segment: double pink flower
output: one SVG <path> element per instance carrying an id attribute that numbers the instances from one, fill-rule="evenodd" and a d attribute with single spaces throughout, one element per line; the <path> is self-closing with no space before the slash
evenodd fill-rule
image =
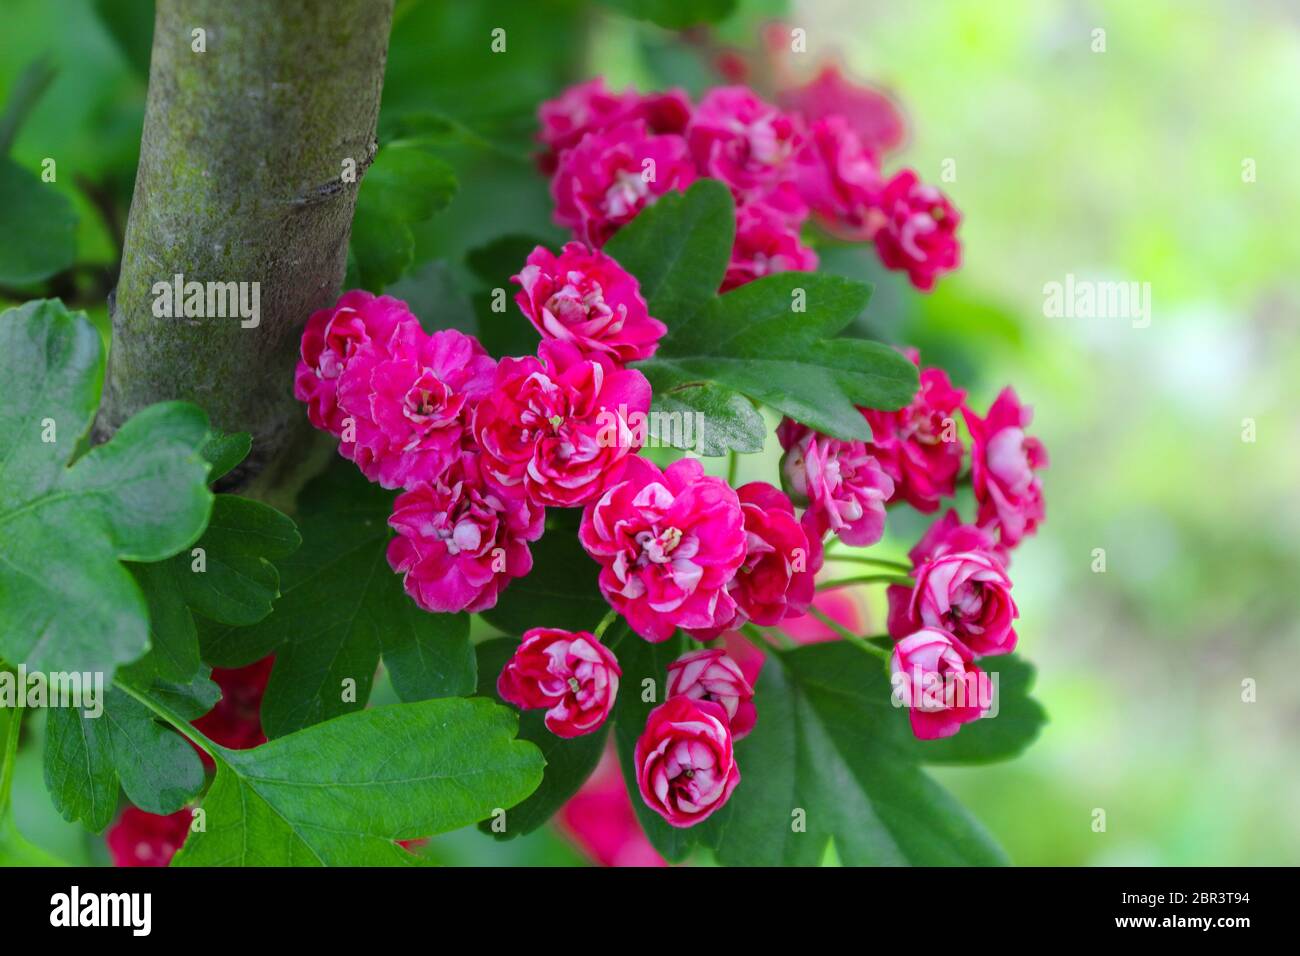
<path id="1" fill-rule="evenodd" d="M 690 827 L 702 821 L 724 805 L 741 779 L 734 757 L 733 740 L 727 714 L 722 704 L 678 694 L 650 712 L 646 727 L 634 748 L 634 763 L 638 787 L 647 806 L 675 827 Z"/>
<path id="2" fill-rule="evenodd" d="M 1027 535 L 1032 534 L 1044 516 L 1044 509 L 1041 480 L 1035 473 L 1048 465 L 1048 457 L 1041 441 L 1024 433 L 1032 418 L 1031 408 L 1021 405 L 1013 389 L 1008 387 L 999 394 L 986 416 L 982 418 L 965 409 L 965 415 L 972 438 L 972 485 L 979 508 L 977 520 L 979 526 L 998 529 L 1002 545 L 1012 549 Z"/>
<path id="3" fill-rule="evenodd" d="M 952 496 L 964 456 L 964 446 L 957 434 L 956 416 L 965 401 L 966 393 L 952 386 L 945 371 L 935 366 L 920 369 L 918 391 L 910 403 L 898 411 L 862 410 L 872 430 L 871 452 L 894 483 L 894 500 L 903 500 L 923 513 L 937 510 L 941 498 Z M 914 364 L 920 365 L 918 352 L 912 348 L 906 352 Z"/>
<path id="4" fill-rule="evenodd" d="M 866 442 L 838 440 L 787 419 L 778 428 L 778 437 L 785 452 L 781 463 L 783 483 L 795 501 L 806 506 L 803 522 L 809 537 L 819 539 L 829 530 L 849 544 L 865 547 L 879 541 L 884 532 L 885 504 L 894 495 L 894 484 Z"/>
<path id="5" fill-rule="evenodd" d="M 355 419 L 355 440 L 344 433 L 340 452 L 354 461 L 366 477 L 386 488 L 408 488 L 438 478 L 458 460 L 470 408 L 491 389 L 496 364 L 476 339 L 454 330 L 443 330 L 427 336 L 422 331 L 410 342 L 386 355 L 376 350 L 362 353 L 350 363 L 339 383 L 339 406 Z"/>
<path id="6" fill-rule="evenodd" d="M 600 564 L 599 585 L 607 601 L 626 618 L 633 630 L 652 642 L 666 641 L 676 629 L 707 630 L 724 626 L 736 617 L 736 603 L 726 588 L 747 554 L 744 518 L 737 494 L 722 479 L 705 476 L 698 460 L 680 459 L 663 471 L 642 457 L 628 457 L 620 479 L 585 509 L 578 537 L 589 555 Z"/>
<path id="7" fill-rule="evenodd" d="M 668 678 L 665 696 L 669 698 L 682 695 L 694 700 L 709 701 L 720 705 L 726 713 L 733 739 L 741 739 L 751 731 L 757 721 L 757 712 L 753 702 L 754 691 L 738 663 L 721 648 L 706 648 L 687 653 L 668 665 Z"/>
<path id="8" fill-rule="evenodd" d="M 935 187 L 922 183 L 913 170 L 905 169 L 900 171 L 883 186 L 879 202 L 880 225 L 874 230 L 874 239 L 882 262 L 887 268 L 906 271 L 913 285 L 924 292 L 930 290 L 939 274 L 956 269 L 960 263 L 960 245 L 955 233 L 962 217 L 948 199 Z"/>
<path id="9" fill-rule="evenodd" d="M 616 698 L 621 670 L 613 653 L 589 632 L 573 632 L 550 628 L 534 628 L 525 632 L 521 643 L 498 677 L 498 695 L 522 709 L 546 709 L 544 724 L 553 733 L 565 739 L 596 731 L 608 717 Z"/>
<path id="10" fill-rule="evenodd" d="M 314 427 L 339 436 L 344 430 L 348 413 L 338 407 L 338 389 L 342 375 L 357 356 L 388 358 L 395 352 L 403 352 L 423 334 L 418 321 L 403 301 L 386 296 L 375 296 L 360 289 L 344 293 L 333 307 L 317 311 L 311 315 L 303 332 L 294 383 L 294 396 L 307 404 L 308 417 Z"/>
<path id="11" fill-rule="evenodd" d="M 650 316 L 637 280 L 610 257 L 579 242 L 566 243 L 558 256 L 541 246 L 535 248 L 514 280 L 523 290 L 516 295 L 516 303 L 544 339 L 570 342 L 587 355 L 602 354 L 621 364 L 651 358 L 666 330 L 665 324 Z"/>
<path id="12" fill-rule="evenodd" d="M 436 612 L 479 611 L 494 607 L 501 591 L 510 580 L 528 574 L 533 561 L 527 544 L 540 538 L 544 527 L 544 509 L 529 502 L 521 489 L 502 488 L 484 480 L 478 455 L 467 451 L 437 480 L 421 484 L 399 496 L 388 524 L 398 533 L 388 544 L 387 559 L 393 570 L 403 576 L 405 590 L 423 609 Z"/>
<path id="13" fill-rule="evenodd" d="M 573 147 L 560 154 L 557 169 L 551 183 L 555 221 L 594 247 L 600 247 L 622 226 L 633 219 L 642 209 L 666 192 L 685 189 L 697 177 L 684 140 L 677 135 L 658 135 L 651 132 L 642 119 L 587 134 Z"/>
<path id="14" fill-rule="evenodd" d="M 535 505 L 566 507 L 586 504 L 600 495 L 628 455 L 640 447 L 644 434 L 629 424 L 629 418 L 643 417 L 649 410 L 651 395 L 650 385 L 640 372 L 619 367 L 603 354 L 584 355 L 571 341 L 543 340 L 539 357 L 505 358 L 498 364 L 493 390 L 475 408 L 472 433 L 483 456 L 483 470 L 490 480 L 506 488 L 521 487 Z"/>
<path id="15" fill-rule="evenodd" d="M 897 701 L 909 709 L 910 722 L 916 738 L 927 740 L 953 736 L 963 724 L 979 718 L 988 707 L 990 690 L 982 671 L 974 665 L 972 653 L 943 629 L 923 628 L 900 640 L 895 646 L 890 661 L 891 681 Z"/>

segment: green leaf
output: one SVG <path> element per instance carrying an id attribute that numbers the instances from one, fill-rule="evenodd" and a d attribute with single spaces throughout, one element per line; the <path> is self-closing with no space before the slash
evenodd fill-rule
<path id="1" fill-rule="evenodd" d="M 255 623 L 270 614 L 273 600 L 279 596 L 279 575 L 272 560 L 285 558 L 300 546 L 301 538 L 292 520 L 267 504 L 232 495 L 216 495 L 207 529 L 194 547 L 203 549 L 204 565 L 197 565 L 192 550 L 170 560 L 175 579 L 187 605 L 195 612 L 218 622 L 236 625 Z"/>
<path id="2" fill-rule="evenodd" d="M 184 681 L 197 673 L 201 666 L 200 650 L 194 617 L 183 595 L 175 558 L 159 563 L 131 565 L 131 570 L 145 597 L 148 608 L 151 649 L 145 657 L 127 667 L 128 671 L 141 678 L 158 675 L 170 680 Z"/>
<path id="3" fill-rule="evenodd" d="M 43 183 L 40 177 L 0 154 L 0 284 L 26 286 L 63 271 L 73 264 L 76 254 L 76 229 L 78 218 L 72 203 L 53 183 Z"/>
<path id="4" fill-rule="evenodd" d="M 609 6 L 635 18 L 649 21 L 664 28 L 676 30 L 707 23 L 716 23 L 725 19 L 733 13 L 738 0 L 602 0 Z"/>
<path id="5" fill-rule="evenodd" d="M 755 453 L 763 450 L 767 426 L 761 414 L 747 397 L 715 383 L 672 378 L 664 369 L 652 381 L 655 414 L 648 419 L 648 433 L 658 445 L 692 450 L 703 457 L 725 456 L 728 452 Z"/>
<path id="6" fill-rule="evenodd" d="M 495 606 L 479 615 L 504 633 L 517 635 L 538 626 L 561 628 L 573 631 L 594 629 L 610 609 L 597 585 L 599 567 L 585 552 L 578 541 L 575 527 L 548 522 L 548 529 L 541 539 L 532 545 L 533 569 L 528 575 L 511 583 L 501 594 Z"/>
<path id="7" fill-rule="evenodd" d="M 227 434 L 216 434 L 209 438 L 202 451 L 203 457 L 210 462 L 209 482 L 214 482 L 223 477 L 244 460 L 251 449 L 252 439 L 250 432 Z"/>
<path id="8" fill-rule="evenodd" d="M 484 245 L 471 250 L 466 254 L 465 261 L 472 273 L 490 287 L 511 288 L 509 280 L 523 268 L 529 255 L 539 246 L 547 247 L 551 244 L 546 239 L 531 235 L 517 234 L 508 234 L 496 238 Z"/>
<path id="9" fill-rule="evenodd" d="M 28 841 L 18 830 L 12 815 L 11 796 L 15 759 L 23 712 L 22 708 L 0 708 L 0 867 L 32 867 L 61 866 L 63 862 Z"/>
<path id="10" fill-rule="evenodd" d="M 545 727 L 543 710 L 529 710 L 520 712 L 519 738 L 535 743 L 545 759 L 545 772 L 541 783 L 533 793 L 505 816 L 505 831 L 496 833 L 490 820 L 480 823 L 480 829 L 503 841 L 530 833 L 547 822 L 554 814 L 586 781 L 599 763 L 608 733 L 608 722 L 596 731 L 574 738 L 560 738 Z M 496 684 L 498 676 L 518 645 L 517 638 L 499 638 L 478 645 L 479 696 L 497 699 Z"/>
<path id="11" fill-rule="evenodd" d="M 377 292 L 396 280 L 414 264 L 415 244 L 411 224 L 429 219 L 449 203 L 457 188 L 455 173 L 447 163 L 412 145 L 398 142 L 382 148 L 364 177 L 358 196 L 351 237 L 351 247 L 359 272 L 359 281 L 364 288 Z"/>
<path id="12" fill-rule="evenodd" d="M 187 682 L 172 682 L 157 678 L 147 681 L 139 681 L 129 677 L 126 682 L 145 693 L 154 701 L 162 704 L 175 714 L 186 720 L 194 720 L 206 714 L 213 709 L 222 697 L 221 688 L 210 678 L 211 668 L 205 665 Z"/>
<path id="13" fill-rule="evenodd" d="M 406 302 L 426 332 L 432 333 L 444 329 L 453 329 L 469 334 L 478 334 L 478 324 L 472 301 L 462 290 L 449 264 L 444 260 L 434 260 L 412 271 L 386 289 L 387 294 Z"/>
<path id="14" fill-rule="evenodd" d="M 996 714 L 964 725 L 957 735 L 939 740 L 912 740 L 918 759 L 931 764 L 983 764 L 1014 758 L 1024 751 L 1037 737 L 1046 721 L 1045 709 L 1029 695 L 1036 671 L 1031 664 L 1015 655 L 982 658 L 979 662 L 980 669 L 996 681 Z"/>
<path id="15" fill-rule="evenodd" d="M 479 338 L 489 353 L 496 357 L 531 354 L 536 351 L 540 338 L 537 331 L 515 305 L 513 300 L 518 288 L 509 281 L 524 267 L 528 257 L 537 246 L 552 246 L 547 240 L 531 235 L 510 234 L 496 238 L 484 245 L 471 250 L 466 254 L 466 266 L 485 287 L 473 296 Z M 495 290 L 504 290 L 504 298 Z"/>
<path id="16" fill-rule="evenodd" d="M 734 211 L 730 194 L 720 182 L 701 179 L 684 194 L 668 193 L 612 238 L 605 249 L 639 279 L 653 314 L 669 327 L 653 359 L 635 364 L 651 381 L 656 412 L 701 412 L 704 424 L 700 453 L 718 455 L 728 450 L 753 451 L 761 422 L 738 396 L 744 395 L 838 438 L 870 440 L 870 428 L 855 406 L 889 409 L 903 407 L 914 395 L 919 384 L 916 367 L 893 348 L 867 340 L 835 337 L 864 312 L 871 286 L 836 276 L 792 272 L 769 275 L 719 296 L 715 294 L 724 274 L 733 241 Z"/>
<path id="17" fill-rule="evenodd" d="M 711 382 L 741 393 L 828 434 L 847 439 L 871 440 L 870 427 L 854 405 L 897 409 L 912 399 L 918 386 L 917 368 L 900 353 L 882 344 L 859 339 L 830 339 L 864 311 L 871 287 L 836 276 L 791 272 L 769 275 L 710 300 L 692 314 L 665 319 L 670 330 L 653 359 L 636 364 L 648 377 L 656 394 L 673 395 L 698 383 Z M 803 312 L 794 309 L 802 301 Z"/>
<path id="18" fill-rule="evenodd" d="M 302 547 L 277 561 L 281 594 L 268 617 L 245 629 L 203 626 L 201 638 L 205 659 L 220 667 L 243 666 L 275 652 L 277 656 L 262 708 L 263 725 L 268 737 L 277 737 L 365 706 L 381 654 L 385 654 L 396 691 L 406 700 L 473 693 L 476 674 L 466 615 L 437 615 L 420 610 L 403 591 L 401 580 L 387 564 L 388 520 L 395 494 L 368 482 L 351 463 L 340 459 L 304 489 L 298 504 Z M 344 696 L 345 681 L 353 681 L 355 693 Z"/>
<path id="19" fill-rule="evenodd" d="M 347 715 L 246 751 L 216 750 L 217 778 L 202 804 L 207 816 L 207 832 L 192 834 L 173 862 L 177 866 L 418 865 L 421 859 L 397 846 L 395 841 L 424 837 L 473 823 L 526 798 L 542 779 L 543 757 L 532 744 L 513 738 L 518 724 L 510 710 L 486 700 L 450 698 L 382 707 Z"/>
<path id="20" fill-rule="evenodd" d="M 205 781 L 201 760 L 191 745 L 169 727 L 158 722 L 151 711 L 116 686 L 106 691 L 102 716 L 88 716 L 83 709 L 59 707 L 49 708 L 44 763 L 45 782 L 55 807 L 70 821 L 79 820 L 96 833 L 110 824 L 116 811 L 119 783 L 133 804 L 147 812 L 166 815 L 177 811 L 197 794 Z"/>
<path id="21" fill-rule="evenodd" d="M 382 630 L 380 635 L 381 651 L 393 687 L 401 701 L 414 701 L 447 696 L 459 696 L 471 693 L 477 676 L 477 670 L 473 646 L 469 640 L 469 616 L 465 614 L 432 614 L 421 610 L 403 595 L 404 610 L 393 616 L 401 625 Z"/>
<path id="22" fill-rule="evenodd" d="M 110 675 L 116 666 L 138 658 L 148 647 L 149 626 L 145 598 L 122 561 L 159 562 L 191 544 L 202 532 L 213 504 L 206 477 L 209 466 L 200 453 L 209 432 L 205 414 L 196 406 L 175 401 L 151 406 L 128 420 L 108 443 L 95 447 L 67 468 L 93 417 L 104 372 L 99 336 L 82 313 L 69 314 L 60 302 L 36 301 L 0 314 L 0 552 L 0 655 L 15 665 L 25 663 L 31 670 L 102 671 Z"/>
<path id="23" fill-rule="evenodd" d="M 686 193 L 669 192 L 661 197 L 611 238 L 603 250 L 638 279 L 651 315 L 668 324 L 671 332 L 676 322 L 688 318 L 713 299 L 724 278 L 734 239 L 734 205 L 727 187 L 717 180 L 706 179 L 695 182 Z"/>
<path id="24" fill-rule="evenodd" d="M 156 676 L 168 681 L 185 682 L 198 675 L 201 657 L 196 617 L 227 625 L 249 625 L 266 617 L 279 593 L 279 573 L 270 559 L 286 557 L 302 543 L 292 519 L 264 504 L 232 495 L 217 495 L 207 529 L 192 549 L 159 563 L 131 567 L 148 603 L 152 649 L 143 659 L 129 666 L 131 674 L 142 681 Z M 240 464 L 252 445 L 247 432 L 210 438 L 201 452 L 217 471 L 211 481 Z"/>
<path id="25" fill-rule="evenodd" d="M 755 700 L 760 716 L 755 729 L 735 748 L 742 779 L 728 805 L 702 826 L 700 838 L 714 846 L 719 860 L 727 865 L 816 865 L 821 859 L 830 840 L 846 865 L 993 865 L 1007 862 L 994 841 L 960 804 L 922 771 L 904 713 L 891 705 L 889 681 L 879 661 L 849 644 L 835 641 L 772 655 L 759 680 Z"/>

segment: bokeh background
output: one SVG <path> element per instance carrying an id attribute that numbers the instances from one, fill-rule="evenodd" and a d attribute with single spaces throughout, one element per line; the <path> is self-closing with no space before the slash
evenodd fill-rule
<path id="1" fill-rule="evenodd" d="M 778 19 L 807 30 L 808 50 L 789 65 L 808 74 L 827 59 L 892 94 L 909 119 L 909 144 L 887 166 L 908 165 L 946 190 L 963 213 L 964 266 L 925 297 L 873 266 L 870 252 L 825 249 L 825 266 L 878 283 L 866 328 L 948 367 L 980 409 L 1008 382 L 1036 409 L 1034 429 L 1049 449 L 1047 524 L 1015 556 L 1022 652 L 1039 667 L 1037 694 L 1051 718 L 1038 744 L 1010 764 L 939 773 L 1021 864 L 1296 864 L 1300 858 L 1300 421 L 1294 413 L 1300 383 L 1300 4 L 1286 0 L 976 0 L 933 2 L 743 0 L 716 30 L 679 35 L 623 16 L 612 3 L 398 0 L 380 138 L 435 121 L 461 171 L 461 190 L 448 211 L 418 229 L 417 270 L 397 292 L 454 325 L 476 290 L 463 253 L 511 230 L 555 237 L 544 182 L 522 157 L 537 102 L 576 80 L 603 73 L 613 86 L 704 88 L 719 82 L 718 60 L 756 52 L 763 23 Z M 12 159 L 31 169 L 56 156 L 62 190 L 77 209 L 78 269 L 60 279 L 63 294 L 104 324 L 103 289 L 112 282 L 137 157 L 152 18 L 148 0 L 6 0 L 0 37 L 0 103 L 28 63 L 47 55 L 56 73 L 13 146 Z M 105 862 L 104 842 L 62 822 L 50 807 L 40 778 L 40 726 L 31 721 L 14 790 L 18 824 L 30 838 L 72 862 Z M 1044 284 L 1076 279 L 1150 283 L 1151 324 L 1139 329 L 1127 318 L 1055 318 L 1044 314 Z M 587 858 L 557 828 L 502 845 L 471 830 L 439 838 L 423 851 L 447 863 L 579 864 Z M 902 554 L 924 525 L 899 514 L 884 548 Z M 508 52 L 488 59 L 486 35 L 496 25 L 508 28 Z M 744 461 L 743 478 L 773 477 L 771 456 Z M 1094 831 L 1095 810 L 1105 810 L 1106 831 Z M 1105 551 L 1105 572 L 1094 571 L 1097 548 Z M 876 593 L 864 613 L 884 614 Z"/>

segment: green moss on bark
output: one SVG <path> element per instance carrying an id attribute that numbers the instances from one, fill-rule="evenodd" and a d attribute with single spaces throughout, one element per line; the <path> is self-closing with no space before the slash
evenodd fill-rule
<path id="1" fill-rule="evenodd" d="M 300 331 L 309 314 L 334 300 L 345 272 L 348 240 L 358 184 L 341 181 L 345 160 L 354 159 L 359 176 L 372 159 L 393 0 L 333 0 L 305 3 L 277 0 L 158 0 L 140 163 L 126 235 L 121 273 L 113 304 L 113 341 L 97 433 L 102 440 L 139 409 L 161 400 L 181 398 L 198 402 L 222 431 L 251 430 L 255 447 L 237 482 L 258 471 L 287 446 L 305 418 L 292 397 L 292 374 Z M 260 325 L 243 329 L 238 317 L 155 317 L 153 285 L 179 273 L 188 281 L 260 283 Z M 193 51 L 195 29 L 205 30 L 206 52 Z"/>

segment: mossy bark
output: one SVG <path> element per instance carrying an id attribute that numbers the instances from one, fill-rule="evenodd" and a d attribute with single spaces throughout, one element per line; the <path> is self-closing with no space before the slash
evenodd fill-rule
<path id="1" fill-rule="evenodd" d="M 235 484 L 260 471 L 290 444 L 305 418 L 291 395 L 297 342 L 308 315 L 334 301 L 344 276 L 349 235 L 359 180 L 372 157 L 394 0 L 158 0 L 141 152 L 117 289 L 111 303 L 113 338 L 97 435 L 102 440 L 142 407 L 167 399 L 188 399 L 203 407 L 218 430 L 253 432 L 254 448 Z M 259 283 L 259 325 L 246 329 L 238 316 L 168 317 L 155 315 L 155 282 L 171 282 L 180 273 L 186 282 Z M 196 52 L 196 30 L 202 30 L 203 52 Z"/>

